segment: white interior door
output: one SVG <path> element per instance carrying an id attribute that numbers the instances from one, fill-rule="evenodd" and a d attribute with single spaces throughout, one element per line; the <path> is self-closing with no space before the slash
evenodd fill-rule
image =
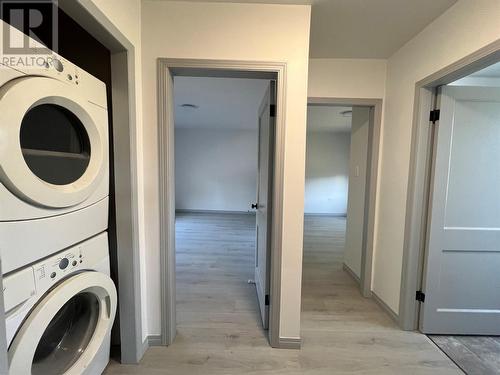
<path id="1" fill-rule="evenodd" d="M 440 121 L 436 124 L 434 156 L 429 218 L 427 253 L 424 277 L 425 300 L 422 304 L 420 327 L 423 333 L 450 334 L 475 334 L 500 335 L 500 88 L 446 86 L 441 89 L 439 95 Z"/>
<path id="2" fill-rule="evenodd" d="M 258 120 L 259 124 L 258 149 L 258 173 L 257 196 L 257 203 L 252 207 L 256 208 L 256 249 L 255 272 L 255 282 L 264 329 L 268 329 L 269 313 L 269 299 L 270 277 L 269 271 L 270 259 L 271 233 L 271 223 L 272 207 L 271 203 L 272 191 L 272 173 L 274 122 L 274 116 L 271 112 L 271 86 L 269 86 L 265 94 L 259 109 L 259 115 Z"/>

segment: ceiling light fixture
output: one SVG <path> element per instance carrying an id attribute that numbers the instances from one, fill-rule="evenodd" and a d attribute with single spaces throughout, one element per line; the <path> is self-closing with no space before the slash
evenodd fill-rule
<path id="1" fill-rule="evenodd" d="M 199 107 L 199 106 L 194 104 L 188 103 L 183 103 L 185 104 L 181 104 L 180 107 L 190 109 L 198 109 Z"/>

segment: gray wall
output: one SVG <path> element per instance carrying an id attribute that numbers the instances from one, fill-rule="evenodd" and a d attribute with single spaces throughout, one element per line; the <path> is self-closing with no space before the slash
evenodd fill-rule
<path id="1" fill-rule="evenodd" d="M 253 130 L 223 129 L 175 128 L 176 209 L 199 210 L 246 211 L 250 209 L 250 205 L 256 201 L 257 173 L 257 131 Z"/>
<path id="2" fill-rule="evenodd" d="M 350 136 L 349 132 L 314 131 L 308 131 L 307 136 L 306 163 L 305 198 L 305 206 L 304 210 L 306 214 L 328 214 L 345 215 L 347 211 L 348 179 L 349 159 Z"/>
<path id="3" fill-rule="evenodd" d="M 349 184 L 347 218 L 346 239 L 346 243 L 344 255 L 344 262 L 359 278 L 361 270 L 362 243 L 365 206 L 366 175 L 367 171 L 367 156 L 369 129 L 370 109 L 361 107 L 353 107 L 351 138 L 350 158 L 349 165 Z"/>

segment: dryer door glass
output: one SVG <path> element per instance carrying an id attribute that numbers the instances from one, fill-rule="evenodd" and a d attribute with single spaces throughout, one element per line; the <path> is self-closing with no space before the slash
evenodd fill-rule
<path id="1" fill-rule="evenodd" d="M 33 360 L 31 370 L 31 375 L 63 374 L 76 362 L 87 347 L 95 331 L 97 325 L 99 314 L 99 303 L 97 297 L 93 294 L 86 291 L 76 295 L 66 302 L 55 316 L 47 327 L 38 344 Z"/>
<path id="2" fill-rule="evenodd" d="M 57 185 L 66 185 L 76 181 L 85 173 L 90 161 L 91 150 L 89 137 L 84 126 L 77 116 L 67 109 L 59 105 L 53 104 L 42 104 L 33 107 L 26 113 L 22 121 L 20 133 L 20 141 L 24 160 L 32 172 L 41 179 L 49 183 Z"/>

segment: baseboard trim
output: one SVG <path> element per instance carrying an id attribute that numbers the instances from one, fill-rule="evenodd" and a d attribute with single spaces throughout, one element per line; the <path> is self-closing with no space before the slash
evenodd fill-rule
<path id="1" fill-rule="evenodd" d="M 145 353 L 148 349 L 150 345 L 149 342 L 149 336 L 146 336 L 146 337 L 143 341 L 141 349 L 141 352 L 139 356 L 138 357 L 142 359 Z"/>
<path id="2" fill-rule="evenodd" d="M 149 346 L 162 346 L 162 344 L 161 335 L 150 335 L 147 337 L 148 345 Z"/>
<path id="3" fill-rule="evenodd" d="M 302 341 L 301 338 L 284 337 L 280 337 L 279 339 L 278 348 L 281 349 L 295 349 L 297 350 L 301 348 Z"/>
<path id="4" fill-rule="evenodd" d="M 343 263 L 343 270 L 359 285 L 361 284 L 361 280 L 360 279 L 355 273 L 347 264 Z"/>
<path id="5" fill-rule="evenodd" d="M 399 315 L 392 310 L 381 298 L 377 296 L 375 292 L 371 291 L 371 296 L 376 303 L 383 309 L 398 326 L 400 325 Z"/>
<path id="6" fill-rule="evenodd" d="M 255 215 L 255 211 L 247 210 L 249 211 L 239 211 L 217 210 L 212 210 L 190 209 L 176 209 L 175 212 L 177 213 L 181 213 L 202 214 L 236 214 L 240 215 L 242 214 Z"/>
<path id="7" fill-rule="evenodd" d="M 304 213 L 304 216 L 310 216 L 315 217 L 313 216 L 326 217 L 341 217 L 346 218 L 348 214 L 344 213 Z"/>

